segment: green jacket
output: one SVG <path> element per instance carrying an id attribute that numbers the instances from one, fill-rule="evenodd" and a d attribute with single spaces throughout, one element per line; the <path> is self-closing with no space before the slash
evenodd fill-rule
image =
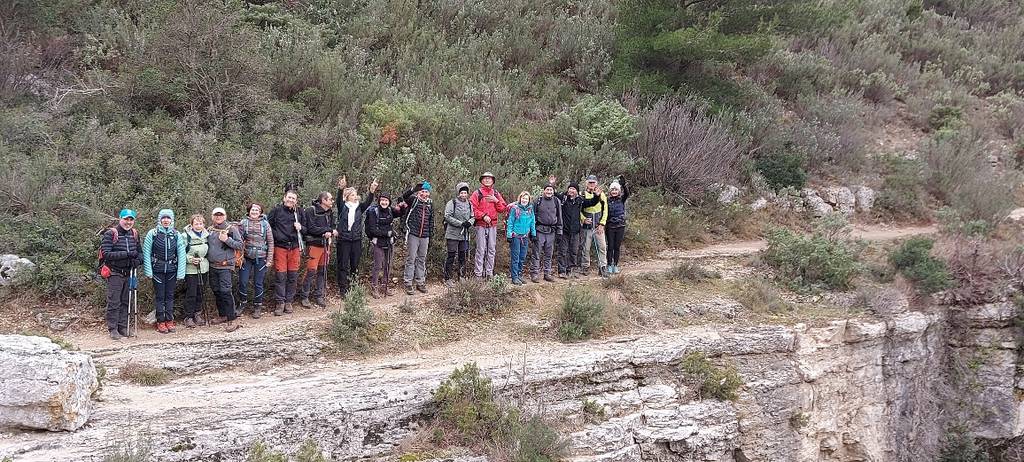
<path id="1" fill-rule="evenodd" d="M 186 274 L 206 274 L 209 270 L 209 262 L 206 257 L 209 249 L 207 240 L 209 235 L 208 231 L 204 229 L 202 233 L 196 234 L 189 225 L 185 228 L 181 234 L 182 240 L 185 244 L 186 254 L 186 260 L 198 256 L 201 260 L 198 266 L 189 262 L 186 267 Z"/>

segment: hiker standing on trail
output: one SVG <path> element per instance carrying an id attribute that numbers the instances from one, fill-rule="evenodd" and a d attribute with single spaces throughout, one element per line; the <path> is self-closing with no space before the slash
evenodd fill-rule
<path id="1" fill-rule="evenodd" d="M 184 324 L 188 328 L 193 328 L 205 322 L 200 315 L 200 305 L 204 296 L 203 289 L 207 284 L 203 283 L 203 279 L 208 280 L 209 263 L 206 257 L 208 252 L 209 246 L 208 242 L 209 234 L 205 227 L 205 219 L 201 214 L 192 215 L 189 223 L 181 234 L 181 238 L 184 242 L 187 265 L 185 278 L 186 286 L 186 303 L 184 308 L 185 316 Z"/>
<path id="2" fill-rule="evenodd" d="M 413 295 L 414 282 L 415 289 L 422 293 L 427 294 L 426 280 L 426 262 L 427 250 L 434 223 L 431 195 L 432 186 L 429 182 L 425 181 L 415 185 L 403 194 L 403 201 L 401 205 L 406 216 L 406 241 L 408 254 L 405 261 L 404 280 L 406 295 Z"/>
<path id="3" fill-rule="evenodd" d="M 344 202 L 338 209 L 337 227 L 339 240 L 336 276 L 341 297 L 345 297 L 353 281 L 357 279 L 356 275 L 362 253 L 362 244 L 365 222 L 364 213 L 374 202 L 374 196 L 379 185 L 378 181 L 372 180 L 366 197 L 362 202 L 356 187 L 347 187 L 346 177 L 342 176 L 338 181 L 338 191 Z"/>
<path id="4" fill-rule="evenodd" d="M 598 268 L 599 275 L 607 277 L 607 270 L 605 228 L 608 213 L 607 198 L 597 185 L 597 176 L 589 175 L 586 181 L 586 191 L 583 196 L 584 200 L 582 216 L 583 224 L 583 239 L 581 272 L 585 275 L 589 274 L 591 247 L 596 244 Z"/>
<path id="5" fill-rule="evenodd" d="M 301 222 L 303 227 L 308 257 L 306 268 L 301 284 L 301 304 L 304 308 L 311 309 L 314 303 L 322 309 L 326 308 L 325 295 L 327 265 L 329 253 L 328 244 L 330 240 L 338 235 L 334 212 L 334 197 L 328 192 L 322 190 L 301 215 Z M 313 286 L 312 293 L 314 302 L 310 301 L 311 285 Z"/>
<path id="6" fill-rule="evenodd" d="M 169 209 L 162 209 L 158 214 L 156 227 L 147 232 L 142 246 L 144 275 L 152 280 L 155 298 L 156 324 L 157 331 L 164 334 L 175 332 L 175 327 L 173 315 L 176 281 L 185 278 L 185 242 L 174 228 L 174 212 Z"/>
<path id="7" fill-rule="evenodd" d="M 574 182 L 569 184 L 565 192 L 555 194 L 561 202 L 562 206 L 563 228 L 562 234 L 558 236 L 558 274 L 559 278 L 577 277 L 580 265 L 581 235 L 581 218 L 583 199 L 579 194 L 579 185 Z M 549 184 L 557 185 L 557 178 L 553 176 L 549 178 Z"/>
<path id="8" fill-rule="evenodd" d="M 226 212 L 221 206 L 212 210 L 212 224 L 208 241 L 208 252 L 207 257 L 211 266 L 210 277 L 211 288 L 216 298 L 219 318 L 211 320 L 211 324 L 226 323 L 225 328 L 227 332 L 234 332 L 240 325 L 234 322 L 237 317 L 233 291 L 232 280 L 236 262 L 236 256 L 235 252 L 243 250 L 243 243 L 238 229 L 227 222 Z"/>
<path id="9" fill-rule="evenodd" d="M 300 212 L 297 207 L 298 198 L 296 192 L 292 190 L 287 190 L 280 204 L 273 209 L 268 216 L 268 220 L 274 240 L 274 257 L 273 261 L 275 282 L 275 293 L 276 307 L 273 315 L 278 316 L 292 312 L 291 304 L 295 298 L 299 267 L 301 260 L 300 240 L 302 228 L 298 216 Z"/>
<path id="10" fill-rule="evenodd" d="M 393 230 L 393 221 L 399 212 L 397 207 L 392 207 L 389 193 L 380 193 L 377 197 L 377 203 L 366 210 L 365 215 L 365 233 L 370 240 L 371 244 L 373 259 L 371 271 L 371 281 L 370 294 L 373 299 L 392 295 L 388 286 L 390 282 L 391 256 L 393 249 L 395 234 Z"/>
<path id="11" fill-rule="evenodd" d="M 510 244 L 510 273 L 513 284 L 518 285 L 523 285 L 522 277 L 523 269 L 529 247 L 529 241 L 536 239 L 537 233 L 534 209 L 529 192 L 523 190 L 519 195 L 518 200 L 508 211 L 506 237 Z"/>
<path id="12" fill-rule="evenodd" d="M 496 247 L 496 234 L 499 214 L 506 213 L 508 206 L 501 194 L 494 188 L 495 178 L 491 172 L 485 172 L 479 179 L 481 186 L 469 196 L 475 220 L 476 232 L 476 243 L 474 259 L 474 273 L 477 278 L 489 278 L 493 276 Z"/>
<path id="13" fill-rule="evenodd" d="M 472 205 L 469 200 L 470 190 L 469 183 L 461 182 L 456 186 L 455 195 L 446 205 L 444 210 L 446 246 L 447 254 L 444 267 L 444 279 L 447 284 L 453 279 L 462 279 L 468 254 L 470 236 L 475 219 Z"/>
<path id="14" fill-rule="evenodd" d="M 621 245 L 624 239 L 627 219 L 625 203 L 629 196 L 629 190 L 623 177 L 619 176 L 618 181 L 614 181 L 609 185 L 608 200 L 607 236 L 608 246 L 608 274 L 616 274 L 620 272 L 619 266 Z"/>
<path id="15" fill-rule="evenodd" d="M 534 207 L 537 233 L 531 251 L 531 281 L 539 284 L 542 272 L 544 281 L 555 282 L 552 273 L 552 258 L 554 254 L 555 241 L 563 232 L 562 202 L 554 195 L 554 184 L 549 182 L 542 188 L 542 194 L 534 203 Z"/>
<path id="16" fill-rule="evenodd" d="M 248 304 L 250 276 L 253 281 L 253 310 L 251 315 L 253 319 L 259 319 L 262 314 L 265 290 L 264 285 L 267 270 L 274 258 L 274 238 L 270 224 L 263 212 L 263 205 L 254 202 L 247 207 L 247 215 L 239 222 L 239 231 L 244 243 L 243 260 L 239 273 L 239 293 L 240 297 L 238 313 L 238 317 Z"/>
<path id="17" fill-rule="evenodd" d="M 121 209 L 118 224 L 103 233 L 100 248 L 101 265 L 100 272 L 107 282 L 107 292 L 106 323 L 111 339 L 117 340 L 128 335 L 129 276 L 132 270 L 142 264 L 138 232 L 134 228 L 137 213 L 129 209 Z"/>

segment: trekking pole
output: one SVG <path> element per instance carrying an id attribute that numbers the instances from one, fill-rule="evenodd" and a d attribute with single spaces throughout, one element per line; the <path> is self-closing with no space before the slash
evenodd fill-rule
<path id="1" fill-rule="evenodd" d="M 199 272 L 199 294 L 202 314 L 204 322 L 204 326 L 208 327 L 210 324 L 210 322 L 207 310 L 207 305 L 205 302 L 205 291 L 204 274 Z M 205 273 L 208 277 L 209 272 Z"/>
<path id="2" fill-rule="evenodd" d="M 137 337 L 137 333 L 139 324 L 137 287 L 138 283 L 137 276 L 137 269 L 132 267 L 129 277 L 129 306 L 127 333 L 129 337 Z M 134 316 L 134 330 L 131 324 Z"/>
<path id="3" fill-rule="evenodd" d="M 302 237 L 302 231 L 297 230 L 298 236 L 298 243 L 299 249 L 301 253 L 305 253 L 305 249 L 306 247 L 304 241 Z M 299 224 L 299 220 L 297 216 L 297 211 L 293 211 L 294 221 L 297 224 Z"/>
<path id="4" fill-rule="evenodd" d="M 333 238 L 329 237 L 326 241 L 326 245 L 325 252 L 326 253 L 324 266 L 323 273 L 325 288 L 324 292 L 326 292 L 326 283 L 329 263 L 330 261 L 331 249 Z M 327 294 L 321 294 L 325 296 Z M 340 290 L 340 286 L 338 289 Z"/>

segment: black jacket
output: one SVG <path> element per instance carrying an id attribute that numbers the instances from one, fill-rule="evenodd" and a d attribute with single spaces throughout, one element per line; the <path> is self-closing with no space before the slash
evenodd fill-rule
<path id="1" fill-rule="evenodd" d="M 432 206 L 432 201 L 421 201 L 416 197 L 416 193 L 422 189 L 422 185 L 419 184 L 403 193 L 402 197 L 407 206 L 404 212 L 407 216 L 406 221 L 407 232 L 414 236 L 422 238 L 427 238 L 431 237 L 434 221 Z"/>
<path id="2" fill-rule="evenodd" d="M 301 225 L 302 221 L 302 211 L 298 211 L 285 207 L 284 204 L 279 204 L 271 211 L 267 217 L 273 235 L 275 247 L 286 249 L 293 249 L 299 247 L 299 233 L 295 230 L 294 225 L 297 216 Z"/>
<path id="3" fill-rule="evenodd" d="M 365 233 L 369 239 L 377 239 L 376 246 L 380 248 L 389 248 L 391 244 L 391 239 L 394 235 L 393 226 L 397 213 L 392 207 L 386 208 L 381 208 L 378 204 L 368 208 L 365 214 Z"/>
<path id="4" fill-rule="evenodd" d="M 127 275 L 131 269 L 136 268 L 142 265 L 142 257 L 141 244 L 136 230 L 128 231 L 118 225 L 102 233 L 101 248 L 103 256 L 103 263 L 114 272 L 123 275 Z M 116 242 L 113 233 L 117 233 Z"/>
<path id="5" fill-rule="evenodd" d="M 315 199 L 311 202 L 311 206 L 304 209 L 302 215 L 302 220 L 303 232 L 307 244 L 316 247 L 323 247 L 326 245 L 322 234 L 333 231 L 338 228 L 335 220 L 334 209 L 322 209 Z"/>
<path id="6" fill-rule="evenodd" d="M 574 198 L 570 198 L 567 193 L 556 193 L 562 203 L 563 233 L 568 234 L 577 234 L 581 232 L 582 228 L 581 217 L 582 211 L 585 207 L 595 205 L 599 198 L 598 196 L 591 200 L 589 205 L 585 205 L 586 200 L 582 196 L 578 195 Z"/>
<path id="7" fill-rule="evenodd" d="M 629 196 L 629 189 L 625 184 L 621 184 L 621 194 L 617 197 L 608 196 L 608 209 L 607 226 L 610 228 L 618 228 L 625 227 L 627 218 L 625 203 Z"/>
<path id="8" fill-rule="evenodd" d="M 348 206 L 343 202 L 338 202 L 336 206 L 338 210 L 337 217 L 337 228 L 339 235 L 339 239 L 345 241 L 361 241 L 363 237 L 364 212 L 372 205 L 375 197 L 373 193 L 368 192 L 363 201 L 356 206 L 355 218 L 351 228 L 348 227 Z M 341 194 L 340 190 L 338 196 L 340 201 Z"/>

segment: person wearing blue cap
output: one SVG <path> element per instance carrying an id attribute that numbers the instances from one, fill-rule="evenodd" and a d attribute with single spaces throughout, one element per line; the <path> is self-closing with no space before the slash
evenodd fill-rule
<path id="1" fill-rule="evenodd" d="M 118 224 L 103 233 L 100 248 L 100 273 L 107 281 L 106 323 L 111 339 L 117 340 L 128 335 L 128 324 L 129 280 L 131 271 L 142 264 L 138 232 L 135 228 L 136 211 L 128 209 L 121 209 Z"/>
<path id="2" fill-rule="evenodd" d="M 413 295 L 415 282 L 415 289 L 422 293 L 427 293 L 426 282 L 426 261 L 427 249 L 434 225 L 434 220 L 432 208 L 432 201 L 430 197 L 432 186 L 429 182 L 425 181 L 415 185 L 403 194 L 403 212 L 406 216 L 406 232 L 407 254 L 405 263 L 404 282 L 407 295 Z"/>

